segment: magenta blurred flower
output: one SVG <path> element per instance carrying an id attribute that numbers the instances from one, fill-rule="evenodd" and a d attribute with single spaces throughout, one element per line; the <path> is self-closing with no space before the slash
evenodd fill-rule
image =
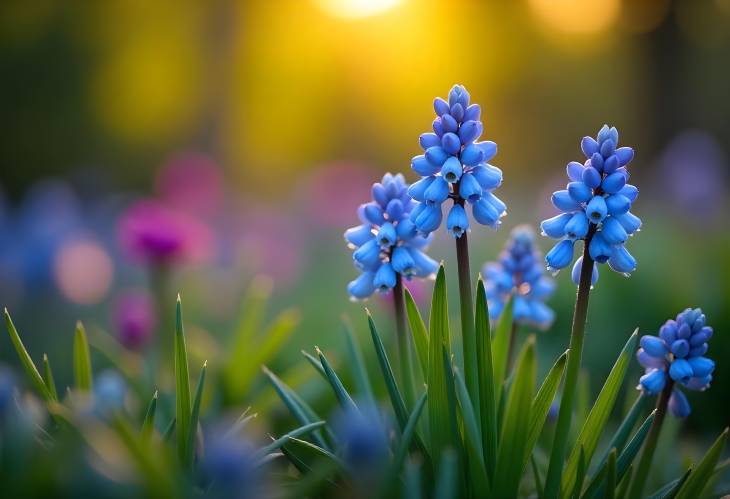
<path id="1" fill-rule="evenodd" d="M 153 300 L 147 293 L 141 290 L 128 290 L 116 298 L 113 309 L 112 316 L 113 325 L 120 343 L 130 349 L 137 350 L 148 343 L 157 325 L 157 319 Z"/>
<path id="2" fill-rule="evenodd" d="M 207 217 L 216 214 L 220 209 L 224 200 L 224 194 L 222 174 L 221 170 L 211 158 L 201 153 L 188 152 L 174 155 L 170 158 L 159 172 L 156 178 L 156 189 L 162 199 L 170 206 L 180 211 Z"/>
<path id="3" fill-rule="evenodd" d="M 175 210 L 156 200 L 147 199 L 138 201 L 129 206 L 122 215 L 118 225 L 118 236 L 120 244 L 130 258 L 138 262 L 162 265 L 180 263 L 198 263 L 205 260 L 210 256 L 213 238 L 210 230 L 204 223 L 190 215 Z"/>

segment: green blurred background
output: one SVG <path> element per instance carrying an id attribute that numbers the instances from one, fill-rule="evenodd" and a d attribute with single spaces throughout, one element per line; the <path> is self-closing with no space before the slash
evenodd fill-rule
<path id="1" fill-rule="evenodd" d="M 643 230 L 627 244 L 639 263 L 630 280 L 604 269 L 590 305 L 584 362 L 595 391 L 633 328 L 650 334 L 685 307 L 702 307 L 715 331 L 709 352 L 718 364 L 711 392 L 689 394 L 693 410 L 685 430 L 708 439 L 729 422 L 726 399 L 730 393 L 729 233 L 728 158 L 730 147 L 730 0 L 546 0 L 494 1 L 368 0 L 177 1 L 111 0 L 95 2 L 5 0 L 0 6 L 0 91 L 3 131 L 0 135 L 0 303 L 9 307 L 33 350 L 68 357 L 75 319 L 113 333 L 112 311 L 115 297 L 126 289 L 147 287 L 146 272 L 121 254 L 115 227 L 120 214 L 133 199 L 171 193 L 160 168 L 200 160 L 211 168 L 213 180 L 172 192 L 179 202 L 202 194 L 208 204 L 198 215 L 214 233 L 205 259 L 175 269 L 173 287 L 182 293 L 192 334 L 226 336 L 236 316 L 242 293 L 254 275 L 270 275 L 274 284 L 272 311 L 296 307 L 303 320 L 276 362 L 283 367 L 301 361 L 297 351 L 317 344 L 338 353 L 343 347 L 339 317 L 345 312 L 364 334 L 363 303 L 349 303 L 344 286 L 357 275 L 341 233 L 356 222 L 355 208 L 369 197 L 369 186 L 387 171 L 402 172 L 411 181 L 410 158 L 419 152 L 418 135 L 431 127 L 433 97 L 445 95 L 454 83 L 463 83 L 482 107 L 486 138 L 500 144 L 494 163 L 505 171 L 501 193 L 509 212 L 499 232 L 476 227 L 470 238 L 473 270 L 495 257 L 513 226 L 553 216 L 548 195 L 565 184 L 565 163 L 580 157 L 579 140 L 607 123 L 620 129 L 622 144 L 636 148 L 631 180 L 642 192 L 633 210 L 644 220 Z M 567 345 L 575 289 L 566 272 L 558 275 L 559 290 L 550 302 L 559 318 L 538 340 L 543 372 Z M 451 293 L 456 291 L 452 240 L 442 231 L 437 236 L 429 254 L 446 262 Z M 389 324 L 387 303 L 377 296 L 367 303 L 381 324 Z M 0 360 L 16 365 L 9 341 L 0 340 Z M 424 304 L 432 284 L 413 285 Z M 66 384 L 71 374 L 59 365 L 58 380 Z M 635 364 L 628 388 L 641 373 Z"/>

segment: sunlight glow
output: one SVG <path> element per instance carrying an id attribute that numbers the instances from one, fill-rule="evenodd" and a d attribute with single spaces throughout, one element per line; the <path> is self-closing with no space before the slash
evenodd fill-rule
<path id="1" fill-rule="evenodd" d="M 318 5 L 325 11 L 334 16 L 353 19 L 373 16 L 384 12 L 400 4 L 402 0 L 315 0 Z"/>
<path id="2" fill-rule="evenodd" d="M 528 0 L 534 14 L 552 28 L 558 31 L 575 34 L 591 34 L 600 32 L 609 27 L 618 16 L 621 6 L 619 0 Z"/>

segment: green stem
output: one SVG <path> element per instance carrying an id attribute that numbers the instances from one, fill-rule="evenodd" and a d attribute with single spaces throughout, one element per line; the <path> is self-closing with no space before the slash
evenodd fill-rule
<path id="1" fill-rule="evenodd" d="M 170 272 L 168 266 L 156 264 L 150 267 L 150 284 L 155 302 L 157 315 L 157 334 L 154 340 L 154 352 L 150 360 L 153 379 L 157 379 L 159 374 L 171 370 L 173 365 L 174 325 L 172 312 L 174 308 L 174 297 L 169 292 L 169 280 Z"/>
<path id="2" fill-rule="evenodd" d="M 561 482 L 568 437 L 570 432 L 573 407 L 581 361 L 589 298 L 594 262 L 589 253 L 589 245 L 597 226 L 591 224 L 589 231 L 584 242 L 583 258 L 574 312 L 570 342 L 570 352 L 567 362 L 564 387 L 558 417 L 545 485 L 544 497 L 548 499 L 557 499 L 560 494 Z"/>
<path id="3" fill-rule="evenodd" d="M 669 379 L 657 400 L 656 407 L 656 412 L 644 445 L 644 449 L 641 458 L 634 474 L 634 478 L 628 496 L 629 499 L 637 499 L 642 496 L 651 467 L 653 456 L 656 449 L 663 421 L 667 410 L 668 404 L 674 384 L 673 380 Z"/>
<path id="4" fill-rule="evenodd" d="M 399 367 L 404 394 L 407 407 L 412 407 L 414 402 L 413 379 L 411 364 L 411 352 L 410 345 L 407 334 L 402 276 L 396 272 L 396 284 L 393 290 L 393 299 L 395 315 L 398 356 L 399 358 Z"/>
<path id="5" fill-rule="evenodd" d="M 513 321 L 510 335 L 510 339 L 509 343 L 507 361 L 507 377 L 511 371 L 512 365 L 512 359 L 516 345 L 516 341 L 517 333 L 518 326 L 516 321 Z"/>
<path id="6" fill-rule="evenodd" d="M 471 279 L 467 234 L 465 231 L 460 237 L 456 238 L 456 248 L 459 286 L 461 328 L 462 328 L 463 358 L 466 385 L 472 404 L 475 409 L 477 421 L 480 417 L 479 386 L 477 364 L 477 345 L 475 331 Z M 460 197 L 458 201 L 463 205 L 463 201 Z"/>

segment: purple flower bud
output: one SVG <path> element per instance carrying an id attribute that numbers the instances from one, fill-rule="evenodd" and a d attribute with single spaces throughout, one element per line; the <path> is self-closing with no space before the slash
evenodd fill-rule
<path id="1" fill-rule="evenodd" d="M 619 167 L 619 163 L 618 159 L 615 154 L 607 158 L 604 163 L 604 173 L 610 174 L 616 171 Z"/>
<path id="2" fill-rule="evenodd" d="M 395 227 L 389 222 L 385 222 L 387 223 L 382 224 L 376 238 L 381 249 L 386 250 L 393 246 L 397 241 L 397 237 Z"/>
<path id="3" fill-rule="evenodd" d="M 610 194 L 614 194 L 620 191 L 624 186 L 626 182 L 626 178 L 622 173 L 618 172 L 614 172 L 605 178 L 602 183 L 602 188 L 606 193 Z"/>
<path id="4" fill-rule="evenodd" d="M 440 146 L 429 147 L 425 152 L 425 156 L 428 161 L 433 165 L 438 167 L 442 166 L 449 157 L 448 153 Z"/>
<path id="5" fill-rule="evenodd" d="M 432 232 L 441 225 L 442 217 L 441 207 L 438 205 L 431 205 L 425 207 L 421 214 L 416 218 L 415 223 L 419 231 L 426 233 Z"/>
<path id="6" fill-rule="evenodd" d="M 677 337 L 677 325 L 674 320 L 669 320 L 660 328 L 659 335 L 663 340 L 669 344 L 673 343 Z"/>
<path id="7" fill-rule="evenodd" d="M 649 335 L 643 335 L 640 340 L 640 345 L 644 350 L 649 355 L 662 358 L 668 353 L 666 345 L 664 341 L 659 338 L 655 336 Z"/>
<path id="8" fill-rule="evenodd" d="M 602 143 L 609 138 L 610 138 L 611 133 L 610 129 L 607 124 L 604 124 L 597 134 L 597 141 L 598 143 Z"/>
<path id="9" fill-rule="evenodd" d="M 456 120 L 449 114 L 444 114 L 441 118 L 444 133 L 452 132 L 456 133 L 458 129 L 458 124 Z"/>
<path id="10" fill-rule="evenodd" d="M 573 215 L 572 213 L 563 213 L 559 215 L 543 221 L 540 226 L 543 234 L 553 239 L 562 238 L 565 234 L 565 229 L 566 225 Z"/>
<path id="11" fill-rule="evenodd" d="M 561 190 L 554 192 L 551 198 L 552 204 L 558 209 L 562 211 L 572 211 L 577 210 L 581 208 L 580 204 L 571 197 L 568 190 Z"/>
<path id="12" fill-rule="evenodd" d="M 609 216 L 603 221 L 601 233 L 608 244 L 613 245 L 624 243 L 628 238 L 628 234 L 620 223 L 614 218 Z"/>
<path id="13" fill-rule="evenodd" d="M 612 254 L 612 248 L 605 240 L 601 232 L 596 232 L 593 236 L 589 244 L 589 254 L 593 260 L 599 263 L 604 263 L 608 261 Z"/>
<path id="14" fill-rule="evenodd" d="M 407 191 L 409 196 L 416 200 L 421 202 L 425 201 L 425 193 L 427 190 L 436 179 L 436 176 L 428 176 L 430 177 L 425 177 L 414 183 L 409 187 Z"/>
<path id="15" fill-rule="evenodd" d="M 407 248 L 402 246 L 394 248 L 391 259 L 391 263 L 394 270 L 402 275 L 409 277 L 416 273 L 416 264 Z"/>
<path id="16" fill-rule="evenodd" d="M 425 150 L 431 147 L 437 146 L 441 145 L 441 138 L 434 133 L 422 133 L 419 138 L 419 143 L 421 147 Z"/>
<path id="17" fill-rule="evenodd" d="M 463 106 L 459 103 L 457 101 L 457 103 L 452 106 L 451 105 L 450 114 L 459 122 L 463 121 L 464 113 L 465 111 Z"/>
<path id="18" fill-rule="evenodd" d="M 612 270 L 627 275 L 634 271 L 636 268 L 636 260 L 628 251 L 623 244 L 619 244 L 612 247 L 610 258 L 608 259 L 608 263 Z"/>
<path id="19" fill-rule="evenodd" d="M 387 205 L 386 210 L 387 215 L 389 220 L 401 220 L 405 213 L 405 208 L 403 202 L 399 199 L 395 198 L 390 200 Z"/>
<path id="20" fill-rule="evenodd" d="M 670 364 L 669 374 L 672 379 L 679 382 L 686 383 L 693 375 L 693 370 L 691 366 L 687 360 L 683 359 L 676 359 Z"/>
<path id="21" fill-rule="evenodd" d="M 373 283 L 376 289 L 382 293 L 386 292 L 394 287 L 396 283 L 396 275 L 391 263 L 387 262 L 381 264 L 380 268 L 377 271 L 374 278 Z"/>
<path id="22" fill-rule="evenodd" d="M 614 216 L 624 228 L 628 234 L 632 234 L 639 230 L 641 226 L 641 220 L 630 212 L 626 212 L 626 213 Z"/>
<path id="23" fill-rule="evenodd" d="M 630 209 L 631 205 L 630 200 L 626 197 L 620 194 L 614 194 L 606 197 L 606 203 L 609 214 L 614 216 L 619 215 L 626 213 Z"/>
<path id="24" fill-rule="evenodd" d="M 471 120 L 463 123 L 459 130 L 459 137 L 462 143 L 466 145 L 471 143 L 478 138 L 481 132 L 481 126 L 480 122 Z"/>
<path id="25" fill-rule="evenodd" d="M 593 189 L 597 188 L 601 183 L 601 175 L 597 169 L 592 166 L 588 166 L 583 169 L 581 180 L 588 186 Z"/>
<path id="26" fill-rule="evenodd" d="M 473 120 L 479 120 L 481 112 L 480 106 L 477 104 L 470 104 L 466 109 L 464 116 L 464 121 Z"/>
<path id="27" fill-rule="evenodd" d="M 471 173 L 479 183 L 483 190 L 492 190 L 500 186 L 502 182 L 502 171 L 498 168 L 488 164 L 486 165 L 481 165 L 474 167 Z"/>
<path id="28" fill-rule="evenodd" d="M 580 282 L 580 277 L 582 266 L 583 260 L 583 256 L 580 256 L 576 261 L 572 269 L 571 276 L 572 281 L 578 286 Z M 591 286 L 594 286 L 597 282 L 599 278 L 599 273 L 598 268 L 596 263 L 594 262 L 592 271 L 591 280 Z"/>
<path id="29" fill-rule="evenodd" d="M 359 226 L 353 227 L 347 230 L 344 235 L 346 241 L 354 246 L 360 246 L 362 245 L 374 237 L 372 233 L 371 226 L 370 224 L 364 224 Z"/>
<path id="30" fill-rule="evenodd" d="M 428 188 L 424 194 L 425 199 L 427 204 L 432 205 L 439 205 L 448 198 L 449 188 L 447 181 L 442 176 L 438 176 Z"/>
<path id="31" fill-rule="evenodd" d="M 434 110 L 437 115 L 441 116 L 450 112 L 450 107 L 448 103 L 444 99 L 437 97 L 434 101 Z"/>
<path id="32" fill-rule="evenodd" d="M 662 369 L 666 366 L 667 362 L 664 357 L 658 357 L 650 355 L 642 348 L 637 351 L 637 359 L 642 366 L 646 368 Z"/>
<path id="33" fill-rule="evenodd" d="M 424 155 L 420 155 L 414 157 L 411 162 L 411 167 L 419 176 L 426 177 L 434 175 L 440 171 L 440 167 L 435 165 L 428 161 Z"/>
<path id="34" fill-rule="evenodd" d="M 479 146 L 472 144 L 468 144 L 461 153 L 460 157 L 463 164 L 469 166 L 474 166 L 481 162 L 483 158 L 483 154 L 482 150 Z"/>
<path id="35" fill-rule="evenodd" d="M 682 391 L 675 388 L 672 392 L 669 401 L 668 406 L 673 415 L 678 418 L 684 418 L 688 416 L 691 411 L 689 403 L 686 397 Z"/>
<path id="36" fill-rule="evenodd" d="M 691 390 L 698 391 L 703 391 L 710 387 L 709 386 L 713 378 L 711 374 L 701 378 L 697 377 L 690 378 L 688 382 L 683 385 Z"/>
<path id="37" fill-rule="evenodd" d="M 548 269 L 552 271 L 557 271 L 569 265 L 573 258 L 573 249 L 574 251 L 573 241 L 565 239 L 559 242 L 550 250 L 546 256 L 546 261 L 548 265 Z"/>
<path id="38" fill-rule="evenodd" d="M 565 226 L 565 235 L 572 240 L 582 239 L 587 235 L 589 227 L 589 223 L 588 219 L 583 211 L 579 211 L 574 214 Z"/>
<path id="39" fill-rule="evenodd" d="M 684 339 L 678 339 L 672 343 L 671 348 L 672 353 L 676 357 L 682 358 L 686 357 L 690 349 L 688 341 Z"/>
<path id="40" fill-rule="evenodd" d="M 444 130 L 442 121 L 440 117 L 438 117 L 433 121 L 432 126 L 432 128 L 434 132 L 435 133 L 440 137 L 444 135 Z"/>
<path id="41" fill-rule="evenodd" d="M 603 156 L 599 153 L 594 153 L 590 160 L 591 166 L 597 170 L 599 172 L 603 172 L 604 162 Z"/>
<path id="42" fill-rule="evenodd" d="M 608 139 L 601 144 L 599 153 L 600 152 L 601 156 L 605 159 L 609 158 L 610 156 L 614 154 L 616 144 L 612 140 Z"/>
<path id="43" fill-rule="evenodd" d="M 658 393 L 664 388 L 666 381 L 666 375 L 664 371 L 656 369 L 648 372 L 648 373 L 640 377 L 640 385 L 650 396 Z"/>
<path id="44" fill-rule="evenodd" d="M 373 202 L 367 203 L 364 207 L 364 215 L 367 221 L 375 225 L 379 225 L 385 222 L 384 215 L 384 210 L 377 204 Z"/>
<path id="45" fill-rule="evenodd" d="M 691 367 L 695 377 L 703 378 L 711 374 L 714 370 L 715 366 L 714 362 L 710 359 L 705 357 L 693 357 L 688 359 L 688 362 Z"/>
<path id="46" fill-rule="evenodd" d="M 148 343 L 157 325 L 157 320 L 154 302 L 147 293 L 140 291 L 128 291 L 118 297 L 115 301 L 113 312 L 113 321 L 119 342 L 127 348 L 135 350 L 139 349 Z"/>
<path id="47" fill-rule="evenodd" d="M 583 165 L 576 161 L 572 161 L 568 163 L 566 168 L 568 177 L 575 182 L 582 181 L 582 177 L 584 169 L 585 169 Z"/>
<path id="48" fill-rule="evenodd" d="M 497 225 L 500 215 L 496 208 L 484 198 L 483 198 L 472 205 L 472 213 L 476 221 L 480 224 L 493 227 Z"/>
<path id="49" fill-rule="evenodd" d="M 380 263 L 380 247 L 379 247 L 376 239 L 372 239 L 355 250 L 353 254 L 353 260 L 357 263 L 359 268 L 366 270 L 371 269 L 375 269 Z"/>
<path id="50" fill-rule="evenodd" d="M 483 141 L 475 144 L 482 149 L 483 157 L 482 161 L 490 161 L 497 153 L 497 144 L 492 141 Z"/>
<path id="51" fill-rule="evenodd" d="M 589 136 L 587 136 L 582 139 L 581 144 L 581 149 L 584 154 L 587 158 L 591 158 L 593 154 L 597 153 L 599 150 L 599 145 L 597 141 Z"/>
<path id="52" fill-rule="evenodd" d="M 617 149 L 615 154 L 618 159 L 620 166 L 624 166 L 628 164 L 633 158 L 634 154 L 634 150 L 630 147 L 621 147 Z"/>
<path id="53" fill-rule="evenodd" d="M 576 201 L 580 203 L 587 202 L 591 199 L 593 195 L 591 188 L 587 186 L 584 182 L 580 181 L 577 181 L 568 183 L 568 191 L 571 197 Z"/>
<path id="54" fill-rule="evenodd" d="M 458 136 L 455 133 L 449 132 L 443 135 L 442 140 L 442 146 L 445 151 L 450 155 L 455 155 L 460 150 L 461 146 L 461 142 Z"/>

